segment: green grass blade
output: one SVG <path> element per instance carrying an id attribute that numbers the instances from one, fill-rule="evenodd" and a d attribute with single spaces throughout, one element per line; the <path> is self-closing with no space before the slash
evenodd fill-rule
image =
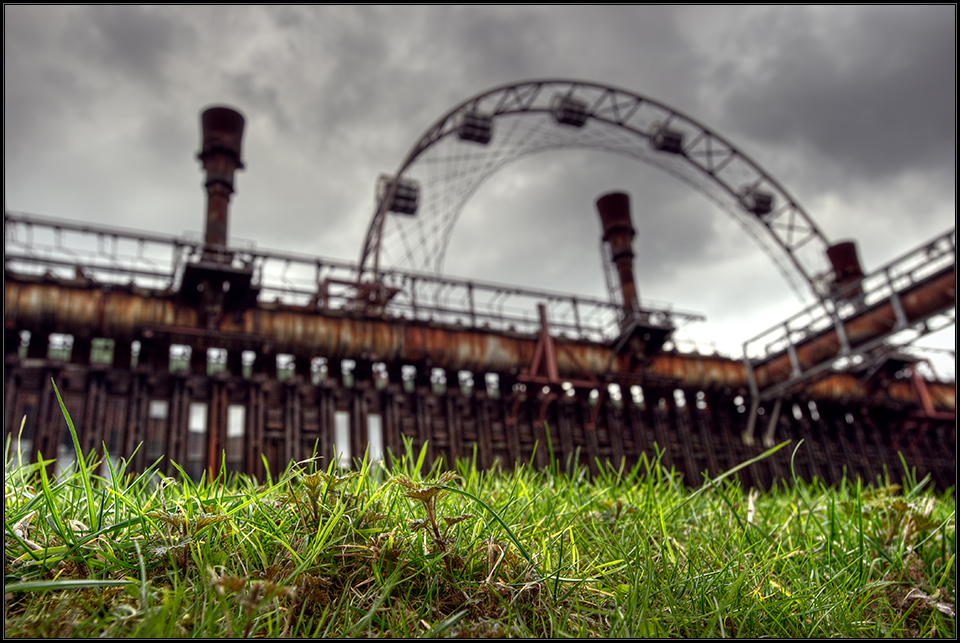
<path id="1" fill-rule="evenodd" d="M 444 485 L 440 485 L 441 488 L 450 492 L 464 496 L 472 500 L 492 515 L 497 522 L 499 522 L 506 532 L 508 537 L 518 549 L 523 557 L 531 564 L 535 566 L 535 562 L 511 529 L 495 511 L 478 497 L 464 490 L 454 487 Z"/>
<path id="2" fill-rule="evenodd" d="M 137 581 L 129 580 L 103 580 L 81 579 L 79 580 L 52 580 L 30 581 L 10 583 L 5 584 L 4 591 L 9 592 L 50 591 L 75 590 L 83 588 L 116 586 L 135 585 Z"/>
<path id="3" fill-rule="evenodd" d="M 716 484 L 743 469 L 755 463 L 763 460 L 769 457 L 790 443 L 791 441 L 787 440 L 767 450 L 755 457 L 745 461 L 716 477 L 706 482 L 694 492 L 688 496 L 673 509 L 667 516 L 670 516 L 704 492 L 708 489 L 714 488 Z"/>
<path id="4" fill-rule="evenodd" d="M 79 438 L 75 427 L 71 417 L 63 401 L 55 381 L 51 377 L 51 382 L 53 386 L 60 408 L 68 426 L 74 446 L 78 473 L 79 473 L 87 501 L 88 526 L 94 530 L 97 520 L 96 504 L 94 501 L 89 471 L 80 444 Z"/>

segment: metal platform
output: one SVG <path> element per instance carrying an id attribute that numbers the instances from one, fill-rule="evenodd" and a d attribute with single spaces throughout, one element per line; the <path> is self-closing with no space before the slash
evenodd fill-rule
<path id="1" fill-rule="evenodd" d="M 752 415 L 745 439 L 752 439 L 757 408 L 763 402 L 782 399 L 786 395 L 829 373 L 854 373 L 863 378 L 870 378 L 889 360 L 902 354 L 903 349 L 919 338 L 955 323 L 956 307 L 956 234 L 955 228 L 911 250 L 871 273 L 840 288 L 830 297 L 811 306 L 744 343 L 744 357 L 752 399 Z M 778 410 L 770 419 L 771 427 L 777 420 Z"/>

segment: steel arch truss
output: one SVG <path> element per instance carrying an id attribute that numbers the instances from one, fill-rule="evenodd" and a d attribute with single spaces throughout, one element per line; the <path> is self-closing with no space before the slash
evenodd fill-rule
<path id="1" fill-rule="evenodd" d="M 559 149 L 597 149 L 652 164 L 686 182 L 729 212 L 763 247 L 801 297 L 812 293 L 817 300 L 829 294 L 833 274 L 826 253 L 828 242 L 814 221 L 780 184 L 732 144 L 697 121 L 661 103 L 632 92 L 589 82 L 562 80 L 538 80 L 502 86 L 482 93 L 451 109 L 421 136 L 393 176 L 381 182 L 376 208 L 361 252 L 360 267 L 378 276 L 383 266 L 440 273 L 451 232 L 469 198 L 490 176 L 512 162 L 535 153 Z"/>

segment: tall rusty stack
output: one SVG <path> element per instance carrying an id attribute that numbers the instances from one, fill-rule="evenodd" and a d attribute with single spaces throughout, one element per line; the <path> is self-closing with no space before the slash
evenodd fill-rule
<path id="1" fill-rule="evenodd" d="M 207 193 L 204 246 L 201 258 L 185 266 L 179 294 L 181 301 L 200 310 L 203 325 L 209 330 L 214 330 L 223 312 L 242 310 L 252 305 L 257 297 L 251 286 L 252 268 L 247 265 L 234 266 L 236 257 L 227 249 L 230 199 L 234 191 L 234 176 L 236 171 L 244 168 L 241 158 L 241 147 L 245 118 L 237 111 L 227 107 L 218 106 L 203 110 L 201 117 L 202 144 L 197 157 L 202 163 L 205 174 L 204 186 Z"/>
<path id="2" fill-rule="evenodd" d="M 674 327 L 668 323 L 655 322 L 641 307 L 633 269 L 634 252 L 632 243 L 636 234 L 631 218 L 629 194 L 621 192 L 611 192 L 597 198 L 596 205 L 603 229 L 603 242 L 609 245 L 611 258 L 619 278 L 623 304 L 623 314 L 621 320 L 621 334 L 613 346 L 616 354 L 629 353 L 636 367 L 658 352 L 674 331 Z"/>
<path id="3" fill-rule="evenodd" d="M 204 111 L 201 116 L 202 132 L 202 148 L 198 155 L 206 174 L 205 187 L 207 194 L 207 206 L 205 236 L 206 249 L 204 255 L 207 260 L 225 256 L 229 214 L 228 209 L 231 196 L 234 192 L 234 174 L 236 170 L 244 168 L 241 158 L 241 145 L 244 127 L 244 117 L 238 112 L 228 107 L 212 107 Z"/>
<path id="4" fill-rule="evenodd" d="M 850 284 L 858 281 L 864 277 L 858 255 L 856 243 L 852 241 L 842 241 L 834 244 L 827 249 L 827 256 L 833 268 L 834 280 L 834 290 L 842 290 Z M 861 291 L 857 287 L 855 291 Z"/>
<path id="5" fill-rule="evenodd" d="M 596 205 L 602 223 L 603 233 L 603 241 L 609 244 L 613 261 L 619 277 L 622 291 L 625 317 L 628 318 L 639 311 L 639 300 L 634 278 L 633 267 L 634 253 L 632 243 L 636 233 L 631 220 L 629 195 L 622 192 L 612 192 L 598 198 Z"/>

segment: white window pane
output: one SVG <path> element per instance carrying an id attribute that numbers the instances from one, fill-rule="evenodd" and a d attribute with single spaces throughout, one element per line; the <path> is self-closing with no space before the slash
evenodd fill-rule
<path id="1" fill-rule="evenodd" d="M 380 415 L 370 414 L 368 417 L 368 453 L 370 462 L 377 462 L 383 460 L 383 454 L 384 450 L 383 443 L 383 438 L 382 419 Z"/>
<path id="2" fill-rule="evenodd" d="M 336 411 L 335 418 L 334 453 L 339 459 L 339 464 L 340 468 L 350 468 L 351 457 L 350 444 L 350 422 L 349 413 L 342 411 Z"/>

